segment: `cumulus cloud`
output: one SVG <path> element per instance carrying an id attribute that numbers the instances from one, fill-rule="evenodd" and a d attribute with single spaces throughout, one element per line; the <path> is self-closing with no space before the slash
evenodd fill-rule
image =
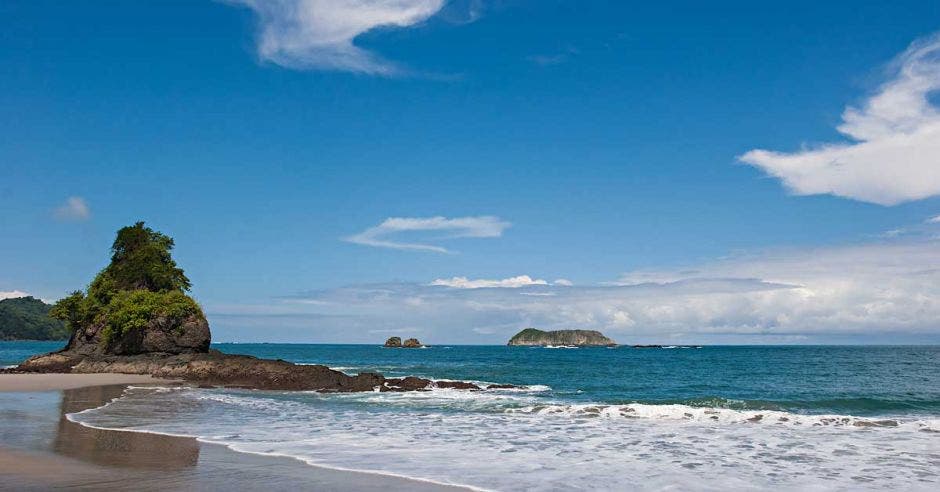
<path id="1" fill-rule="evenodd" d="M 11 291 L 0 291 L 0 300 L 7 299 L 16 298 L 20 298 L 29 296 L 29 294 L 25 292 L 17 290 Z"/>
<path id="2" fill-rule="evenodd" d="M 53 214 L 56 219 L 66 221 L 83 221 L 88 220 L 91 216 L 90 208 L 86 201 L 81 197 L 77 196 L 73 196 L 68 198 L 65 202 L 54 210 Z"/>
<path id="3" fill-rule="evenodd" d="M 557 282 L 550 284 L 526 276 L 484 281 L 457 278 L 428 283 L 395 283 L 359 285 L 308 292 L 282 299 L 273 305 L 248 307 L 242 314 L 259 313 L 278 314 L 270 325 L 283 326 L 295 318 L 299 326 L 292 334 L 306 333 L 308 341 L 376 342 L 367 331 L 421 328 L 421 335 L 431 343 L 503 343 L 519 329 L 532 326 L 544 329 L 584 328 L 602 330 L 620 343 L 696 343 L 823 342 L 835 340 L 899 340 L 906 336 L 940 337 L 940 240 L 898 240 L 852 246 L 811 249 L 776 250 L 698 265 L 692 268 L 633 271 L 608 284 L 568 286 Z M 236 323 L 238 315 L 222 320 L 226 323 Z M 315 317 L 304 321 L 301 312 Z M 296 313 L 296 318 L 285 317 L 285 313 Z"/>
<path id="4" fill-rule="evenodd" d="M 932 224 L 940 224 L 940 215 L 936 216 L 935 216 L 927 220 L 926 222 Z"/>
<path id="5" fill-rule="evenodd" d="M 500 237 L 505 229 L 512 225 L 508 222 L 504 221 L 497 217 L 485 216 L 449 218 L 438 216 L 435 217 L 419 218 L 396 217 L 388 218 L 378 225 L 344 239 L 349 242 L 368 246 L 407 250 L 443 253 L 451 252 L 444 247 L 424 242 L 407 242 L 397 241 L 389 238 L 408 233 L 446 233 L 444 237 L 439 236 L 433 239 L 466 238 L 487 238 Z"/>
<path id="6" fill-rule="evenodd" d="M 940 88 L 940 33 L 915 43 L 892 63 L 893 77 L 859 107 L 849 107 L 844 111 L 838 131 L 850 139 L 851 143 L 834 143 L 790 153 L 753 149 L 741 156 L 739 160 L 754 166 L 779 179 L 793 192 L 800 195 L 829 194 L 888 206 L 929 197 L 940 194 L 940 112 L 930 99 Z"/>
<path id="7" fill-rule="evenodd" d="M 264 60 L 293 69 L 318 69 L 348 71 L 376 75 L 392 76 L 403 72 L 400 66 L 354 44 L 357 37 L 376 28 L 389 27 L 405 28 L 421 23 L 439 12 L 445 4 L 445 0 L 226 0 L 230 3 L 247 6 L 255 12 L 259 22 L 257 46 L 259 56 Z"/>

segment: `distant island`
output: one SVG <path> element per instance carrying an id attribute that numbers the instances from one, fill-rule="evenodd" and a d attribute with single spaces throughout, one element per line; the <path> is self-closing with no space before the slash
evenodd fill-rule
<path id="1" fill-rule="evenodd" d="M 389 348 L 423 348 L 424 346 L 418 339 L 414 338 L 410 338 L 402 342 L 401 338 L 396 336 L 388 338 L 384 344 L 384 347 Z"/>
<path id="2" fill-rule="evenodd" d="M 30 340 L 45 341 L 67 340 L 70 333 L 65 323 L 49 316 L 49 311 L 53 307 L 34 297 L 20 297 L 0 300 L 0 341 Z"/>
<path id="3" fill-rule="evenodd" d="M 544 331 L 533 328 L 525 328 L 510 339 L 507 345 L 514 346 L 617 346 L 616 342 L 596 330 L 568 330 Z"/>

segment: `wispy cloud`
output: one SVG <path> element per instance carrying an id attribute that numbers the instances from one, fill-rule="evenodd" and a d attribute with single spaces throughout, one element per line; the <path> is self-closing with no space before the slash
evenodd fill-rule
<path id="1" fill-rule="evenodd" d="M 581 53 L 577 48 L 569 47 L 557 53 L 531 55 L 527 57 L 527 60 L 537 65 L 544 66 L 549 66 L 562 64 L 568 61 L 573 57 Z"/>
<path id="2" fill-rule="evenodd" d="M 528 275 L 521 275 L 502 279 L 470 279 L 466 277 L 457 276 L 447 279 L 436 279 L 428 285 L 464 289 L 493 288 L 517 288 L 542 285 L 573 286 L 572 282 L 566 279 L 557 279 L 551 284 L 545 280 L 541 279 L 534 279 Z"/>
<path id="3" fill-rule="evenodd" d="M 68 198 L 65 202 L 54 210 L 53 214 L 56 219 L 66 221 L 83 221 L 88 220 L 91 216 L 91 211 L 89 206 L 85 200 L 81 197 L 73 196 Z"/>
<path id="4" fill-rule="evenodd" d="M 260 58 L 291 69 L 315 69 L 348 71 L 374 75 L 393 76 L 404 72 L 400 66 L 356 45 L 355 41 L 357 37 L 376 28 L 387 27 L 405 28 L 422 22 L 439 12 L 444 5 L 445 0 L 224 0 L 229 3 L 247 6 L 257 14 L 259 25 L 257 48 Z"/>
<path id="5" fill-rule="evenodd" d="M 849 143 L 835 143 L 791 153 L 762 150 L 752 150 L 740 157 L 741 161 L 753 165 L 778 178 L 793 192 L 800 195 L 829 194 L 888 206 L 929 197 L 940 194 L 940 112 L 930 99 L 931 94 L 940 89 L 940 33 L 913 44 L 890 65 L 894 73 L 892 78 L 886 83 L 860 107 L 849 107 L 844 111 L 838 131 L 855 142 Z"/>
<path id="6" fill-rule="evenodd" d="M 370 246 L 406 250 L 446 253 L 451 252 L 444 247 L 424 242 L 405 242 L 391 239 L 395 237 L 407 233 L 425 233 L 429 232 L 448 233 L 447 235 L 435 239 L 460 238 L 487 238 L 500 237 L 505 229 L 510 227 L 510 223 L 493 216 L 484 216 L 449 218 L 437 216 L 424 218 L 388 218 L 378 225 L 344 239 L 349 242 Z"/>
<path id="7" fill-rule="evenodd" d="M 940 215 L 938 215 L 928 219 L 927 220 L 926 222 L 930 224 L 940 224 Z"/>

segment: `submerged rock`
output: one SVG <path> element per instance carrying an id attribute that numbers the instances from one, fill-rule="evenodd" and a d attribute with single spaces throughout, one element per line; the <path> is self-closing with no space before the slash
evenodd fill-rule
<path id="1" fill-rule="evenodd" d="M 594 330 L 568 330 L 544 331 L 532 328 L 528 328 L 519 332 L 509 340 L 508 345 L 513 346 L 613 346 L 618 345 L 613 340 Z"/>

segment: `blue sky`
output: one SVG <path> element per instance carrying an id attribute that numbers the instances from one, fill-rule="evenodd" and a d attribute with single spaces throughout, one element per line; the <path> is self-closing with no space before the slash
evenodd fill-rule
<path id="1" fill-rule="evenodd" d="M 622 2 L 435 0 L 380 1 L 367 8 L 339 0 L 67 2 L 32 0 L 0 4 L 0 292 L 33 294 L 51 300 L 85 284 L 106 262 L 114 230 L 139 219 L 177 239 L 176 259 L 188 272 L 218 340 L 327 341 L 371 342 L 392 333 L 415 334 L 434 343 L 499 343 L 523 326 L 600 328 L 622 342 L 770 343 L 940 341 L 940 290 L 937 285 L 940 190 L 936 98 L 940 82 L 940 6 L 935 2 L 789 2 L 785 4 L 662 2 L 632 6 Z"/>

